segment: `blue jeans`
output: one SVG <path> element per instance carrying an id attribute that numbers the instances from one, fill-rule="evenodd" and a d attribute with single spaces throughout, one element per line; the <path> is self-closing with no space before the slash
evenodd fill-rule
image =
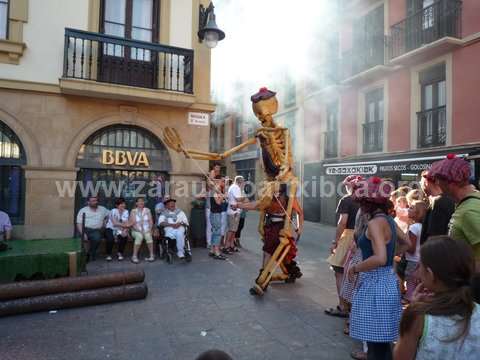
<path id="1" fill-rule="evenodd" d="M 215 246 L 219 246 L 221 242 L 222 232 L 222 213 L 215 213 L 211 212 L 210 214 L 211 232 L 212 233 L 211 238 L 211 245 Z"/>
<path id="2" fill-rule="evenodd" d="M 85 228 L 85 233 L 87 237 L 90 247 L 89 245 L 89 250 L 88 254 L 90 258 L 90 260 L 95 260 L 97 250 L 103 237 L 103 233 L 102 229 L 95 229 Z"/>

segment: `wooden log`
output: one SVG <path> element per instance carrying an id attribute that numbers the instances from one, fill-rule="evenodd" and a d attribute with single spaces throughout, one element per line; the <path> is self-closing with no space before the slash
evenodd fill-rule
<path id="1" fill-rule="evenodd" d="M 69 260 L 69 276 L 72 277 L 76 277 L 77 275 L 77 253 L 75 252 L 68 252 Z"/>
<path id="2" fill-rule="evenodd" d="M 61 293 L 31 297 L 0 302 L 0 317 L 21 314 L 43 311 L 47 311 L 102 304 L 132 300 L 138 300 L 146 298 L 148 291 L 146 284 L 142 283 L 137 283 L 120 286 L 73 292 Z"/>
<path id="3" fill-rule="evenodd" d="M 48 280 L 27 281 L 8 284 L 0 285 L 0 301 L 44 295 L 77 291 L 124 285 L 129 284 L 143 282 L 145 278 L 145 274 L 143 270 L 138 271 L 120 272 L 91 276 L 71 277 Z"/>

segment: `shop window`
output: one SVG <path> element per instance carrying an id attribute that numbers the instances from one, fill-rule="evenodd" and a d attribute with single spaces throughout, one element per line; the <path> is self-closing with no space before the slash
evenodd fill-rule
<path id="1" fill-rule="evenodd" d="M 378 152 L 383 150 L 383 137 L 384 115 L 384 110 L 383 87 L 369 92 L 365 96 L 365 122 L 363 125 L 363 152 Z"/>
<path id="2" fill-rule="evenodd" d="M 24 175 L 22 167 L 26 162 L 24 151 L 21 142 L 11 129 L 0 121 L 0 209 L 8 214 L 14 224 L 19 224 L 23 223 L 24 205 L 24 196 L 25 192 L 24 185 Z"/>
<path id="3" fill-rule="evenodd" d="M 425 70 L 421 72 L 419 77 L 421 90 L 421 111 L 417 113 L 418 129 L 418 146 L 422 147 L 441 146 L 446 144 L 446 81 L 445 64 L 443 63 Z"/>

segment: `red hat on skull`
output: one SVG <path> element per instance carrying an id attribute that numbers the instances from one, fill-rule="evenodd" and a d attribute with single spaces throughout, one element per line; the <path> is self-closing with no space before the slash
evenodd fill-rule
<path id="1" fill-rule="evenodd" d="M 262 87 L 257 93 L 251 96 L 251 101 L 254 103 L 256 103 L 263 100 L 267 100 L 275 96 L 276 94 L 276 92 L 270 90 L 266 87 Z"/>

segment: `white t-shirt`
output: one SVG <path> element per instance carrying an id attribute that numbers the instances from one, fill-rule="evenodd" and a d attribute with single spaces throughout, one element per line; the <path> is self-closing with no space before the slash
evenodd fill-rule
<path id="1" fill-rule="evenodd" d="M 140 232 L 147 233 L 151 231 L 150 221 L 151 217 L 151 213 L 149 208 L 144 208 L 141 210 L 137 208 L 136 208 L 132 210 L 132 216 L 134 216 L 135 222 L 134 228 L 135 230 Z"/>
<path id="2" fill-rule="evenodd" d="M 416 249 L 414 254 L 407 252 L 405 254 L 406 259 L 409 261 L 419 262 L 420 260 L 420 241 L 422 229 L 422 224 L 420 223 L 415 223 L 411 225 L 410 224 L 409 230 L 412 234 L 416 236 L 417 239 L 416 244 Z"/>
<path id="3" fill-rule="evenodd" d="M 124 223 L 128 222 L 129 218 L 129 212 L 126 208 L 120 215 L 119 209 L 115 208 L 110 211 L 110 212 L 106 226 L 106 228 L 110 229 L 114 231 L 115 235 L 121 234 L 123 229 L 123 228 L 114 225 L 112 219 L 112 218 L 116 220 L 116 222 L 120 222 Z"/>
<path id="4" fill-rule="evenodd" d="M 229 205 L 227 210 L 227 214 L 230 215 L 240 214 L 241 213 L 241 209 L 232 210 L 231 205 L 235 205 L 238 203 L 237 199 L 242 197 L 242 192 L 240 187 L 236 184 L 233 184 L 229 187 L 227 195 Z"/>
<path id="5" fill-rule="evenodd" d="M 108 216 L 109 212 L 106 208 L 102 206 L 98 206 L 97 208 L 93 209 L 88 206 L 86 206 L 79 211 L 76 220 L 77 224 L 82 224 L 83 214 L 85 214 L 85 227 L 91 229 L 100 229 L 103 227 L 105 218 Z"/>
<path id="6" fill-rule="evenodd" d="M 173 224 L 182 223 L 188 225 L 188 219 L 186 215 L 183 211 L 171 211 L 167 209 L 165 209 L 161 214 L 159 217 L 158 222 L 158 226 L 162 223 L 166 222 L 169 224 Z"/>

